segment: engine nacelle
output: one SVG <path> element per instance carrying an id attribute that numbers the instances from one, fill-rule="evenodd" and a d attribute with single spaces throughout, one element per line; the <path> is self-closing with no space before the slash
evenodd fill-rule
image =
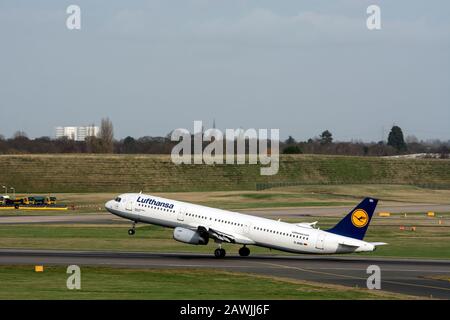
<path id="1" fill-rule="evenodd" d="M 207 233 L 203 234 L 201 234 L 197 231 L 195 231 L 188 229 L 180 227 L 176 227 L 174 230 L 173 237 L 176 240 L 180 242 L 197 245 L 205 245 L 209 242 L 209 238 Z"/>

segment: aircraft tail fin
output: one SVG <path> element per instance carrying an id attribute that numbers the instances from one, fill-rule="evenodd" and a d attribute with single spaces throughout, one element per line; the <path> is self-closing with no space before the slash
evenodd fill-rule
<path id="1" fill-rule="evenodd" d="M 358 205 L 338 223 L 332 228 L 326 231 L 331 233 L 361 240 L 364 238 L 366 232 L 378 202 L 378 200 L 373 198 L 366 198 Z"/>

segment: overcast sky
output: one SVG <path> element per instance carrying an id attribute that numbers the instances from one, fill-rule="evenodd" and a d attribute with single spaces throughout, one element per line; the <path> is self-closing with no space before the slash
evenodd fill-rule
<path id="1" fill-rule="evenodd" d="M 108 117 L 113 121 L 116 139 L 127 136 L 164 135 L 176 128 L 193 129 L 193 120 L 203 120 L 206 127 L 211 127 L 214 118 L 218 128 L 279 128 L 281 137 L 293 136 L 302 140 L 316 135 L 328 128 L 338 140 L 358 139 L 378 142 L 393 124 L 401 125 L 406 135 L 414 134 L 420 139 L 437 138 L 450 140 L 450 1 L 306 0 L 187 0 L 129 1 L 103 0 L 39 1 L 1 0 L 0 5 L 0 134 L 9 137 L 17 130 L 23 130 L 31 137 L 54 136 L 54 126 L 99 124 L 102 117 Z M 369 31 L 366 26 L 366 9 L 371 3 L 381 6 L 382 30 Z M 71 3 L 81 6 L 81 30 L 70 31 L 66 27 L 66 9 Z"/>

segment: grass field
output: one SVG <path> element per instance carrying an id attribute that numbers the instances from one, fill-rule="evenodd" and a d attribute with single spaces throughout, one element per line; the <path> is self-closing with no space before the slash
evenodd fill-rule
<path id="1" fill-rule="evenodd" d="M 235 210 L 261 208 L 305 207 L 348 206 L 354 205 L 366 196 L 371 196 L 382 200 L 383 205 L 405 203 L 409 204 L 420 203 L 450 204 L 450 190 L 442 189 L 438 190 L 405 185 L 388 185 L 378 184 L 376 185 L 341 185 L 337 186 L 323 185 L 309 185 L 279 188 L 260 191 L 226 191 L 155 193 L 154 194 L 162 197 L 225 209 Z M 99 212 L 104 211 L 104 203 L 115 197 L 118 193 L 52 193 L 57 197 L 58 202 L 75 208 L 75 210 L 68 210 L 63 214 L 76 214 L 88 212 Z M 54 211 L 39 212 L 18 210 L 1 210 L 0 215 L 21 214 L 33 215 L 50 214 L 61 214 L 60 212 Z"/>
<path id="2" fill-rule="evenodd" d="M 398 184 L 411 185 L 450 186 L 450 160 L 400 159 L 373 157 L 328 156 L 318 155 L 281 155 L 279 172 L 272 176 L 260 176 L 260 165 L 173 165 L 169 155 L 106 155 L 68 154 L 66 155 L 0 155 L 0 180 L 4 184 L 15 187 L 17 192 L 63 192 L 67 193 L 82 192 L 113 192 L 136 191 L 153 192 L 243 190 L 255 190 L 256 184 L 279 183 L 289 183 L 333 185 L 348 184 Z"/>
<path id="3" fill-rule="evenodd" d="M 366 196 L 380 198 L 384 205 L 424 203 L 437 204 L 450 204 L 450 175 L 450 160 L 419 160 L 323 156 L 282 156 L 279 174 L 275 176 L 261 176 L 257 165 L 232 166 L 226 165 L 219 166 L 173 165 L 168 156 L 70 155 L 2 155 L 0 159 L 0 182 L 26 194 L 55 194 L 60 202 L 76 208 L 65 212 L 0 211 L 0 215 L 86 215 L 104 211 L 103 204 L 120 193 L 141 191 L 172 199 L 232 210 L 267 208 L 293 208 L 305 207 L 352 206 Z M 34 273 L 33 268 L 21 266 L 0 266 L 0 299 L 129 299 L 343 299 L 406 298 L 385 293 L 244 274 L 232 274 L 215 270 L 170 270 L 152 269 L 148 270 L 92 267 L 83 267 L 82 291 L 68 291 L 65 285 L 67 275 L 62 267 L 50 267 L 43 273 Z M 211 242 L 208 246 L 194 246 L 180 243 L 172 240 L 172 230 L 153 226 L 138 226 L 136 236 L 127 236 L 128 223 L 117 219 L 108 224 L 20 225 L 0 225 L 0 248 L 130 251 L 155 252 L 185 252 L 212 253 L 215 247 Z M 436 218 L 426 218 L 424 212 L 408 213 L 407 219 L 398 214 L 387 218 L 375 217 L 364 240 L 390 243 L 366 255 L 376 256 L 450 259 L 450 213 L 438 212 Z M 322 230 L 335 224 L 341 217 L 320 217 L 296 218 L 279 216 L 286 222 L 310 222 L 318 220 Z M 256 183 L 290 182 L 303 185 L 255 191 Z M 287 254 L 274 250 L 251 247 L 252 253 L 275 254 Z M 236 255 L 240 246 L 224 245 L 229 255 Z M 400 226 L 406 226 L 406 230 L 400 230 Z M 409 230 L 414 225 L 417 231 Z"/>
<path id="4" fill-rule="evenodd" d="M 411 186 L 387 185 L 350 185 L 334 186 L 313 185 L 279 188 L 262 191 L 247 191 L 243 192 L 233 191 L 166 193 L 157 194 L 169 198 L 221 208 L 234 210 L 270 207 L 291 207 L 308 206 L 353 205 L 366 195 L 370 195 L 383 199 L 382 204 L 415 203 L 435 203 L 446 204 L 450 203 L 450 190 L 436 190 Z M 192 246 L 179 243 L 172 239 L 172 230 L 153 226 L 138 226 L 137 234 L 133 237 L 126 235 L 130 224 L 123 219 L 115 219 L 111 224 L 89 225 L 84 224 L 72 225 L 0 225 L 0 248 L 29 248 L 142 251 L 169 252 L 213 252 L 214 246 Z M 435 218 L 429 218 L 423 213 L 409 213 L 406 218 L 399 213 L 387 218 L 375 216 L 367 234 L 367 240 L 389 242 L 388 246 L 379 247 L 371 256 L 450 258 L 450 214 L 439 212 Z M 33 215 L 46 215 L 89 214 L 93 212 L 104 211 L 103 205 L 105 201 L 114 197 L 114 193 L 73 193 L 69 194 L 57 194 L 59 201 L 76 205 L 77 209 L 64 212 L 38 212 Z M 341 215 L 334 217 L 271 217 L 275 219 L 279 218 L 287 222 L 310 222 L 318 220 L 320 229 L 325 229 L 334 225 L 345 213 L 344 210 Z M 28 215 L 33 213 L 14 210 L 10 212 L 0 212 L 1 215 Z M 261 248 L 252 248 L 252 252 L 275 254 L 279 252 Z M 228 246 L 227 249 L 231 255 L 237 252 L 239 246 Z M 412 226 L 416 226 L 416 231 L 409 231 Z M 400 230 L 400 226 L 405 226 L 407 230 Z"/>
<path id="5" fill-rule="evenodd" d="M 412 297 L 376 291 L 276 278 L 243 273 L 233 273 L 210 269 L 151 269 L 82 267 L 82 291 L 68 290 L 65 282 L 68 275 L 63 267 L 47 266 L 44 273 L 35 273 L 32 266 L 0 266 L 0 299 L 352 299 L 411 299 Z M 172 230 L 150 225 L 138 225 L 137 234 L 131 237 L 126 234 L 130 224 L 122 219 L 115 219 L 109 224 L 60 224 L 0 225 L 0 248 L 125 251 L 156 252 L 175 252 L 212 253 L 216 246 L 211 243 L 206 246 L 194 246 L 180 243 L 172 240 Z M 449 191 L 425 189 L 409 186 L 359 186 L 349 185 L 336 188 L 329 186 L 290 187 L 256 192 L 218 192 L 164 193 L 160 196 L 225 208 L 250 208 L 267 207 L 274 202 L 280 202 L 287 207 L 293 207 L 300 200 L 303 204 L 318 203 L 322 206 L 354 204 L 362 194 L 370 193 L 385 197 L 387 203 L 407 202 L 413 200 L 420 203 L 430 200 L 435 203 L 447 203 Z M 450 213 L 441 212 L 433 219 L 421 212 L 408 214 L 407 219 L 401 214 L 393 214 L 389 217 L 374 217 L 365 240 L 389 242 L 388 246 L 379 247 L 375 252 L 355 255 L 380 256 L 384 257 L 450 259 Z M 96 194 L 59 194 L 59 198 L 71 202 L 76 202 L 84 207 L 74 211 L 51 213 L 60 215 L 71 214 L 89 215 L 99 202 L 112 198 L 112 193 Z M 319 219 L 319 228 L 325 229 L 335 224 L 341 217 L 288 217 L 281 217 L 285 222 L 310 222 Z M 285 255 L 288 253 L 251 246 L 252 254 Z M 237 255 L 238 245 L 223 245 L 229 255 Z M 411 231 L 410 226 L 415 226 L 417 231 Z M 400 230 L 399 226 L 406 226 L 406 230 Z M 442 225 L 437 224 L 439 220 L 443 221 Z M 14 211 L 11 215 L 21 214 Z M 38 215 L 47 214 L 39 211 Z"/>
<path id="6" fill-rule="evenodd" d="M 203 269 L 139 269 L 92 267 L 81 267 L 81 290 L 68 290 L 66 286 L 67 276 L 65 267 L 46 267 L 43 273 L 35 273 L 33 266 L 0 266 L 0 299 L 197 299 L 262 299 L 266 300 L 275 299 L 409 299 L 413 297 L 374 290 L 360 289 L 264 276 Z"/>

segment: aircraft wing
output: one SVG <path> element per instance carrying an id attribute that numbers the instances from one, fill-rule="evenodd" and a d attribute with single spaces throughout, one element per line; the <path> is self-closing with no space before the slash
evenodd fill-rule
<path id="1" fill-rule="evenodd" d="M 252 240 L 240 234 L 236 234 L 225 232 L 220 230 L 202 226 L 198 226 L 197 230 L 201 233 L 208 233 L 209 237 L 220 242 L 234 243 L 243 244 L 253 244 L 256 243 Z"/>
<path id="2" fill-rule="evenodd" d="M 294 223 L 292 224 L 300 227 L 309 228 L 316 228 L 316 224 L 319 222 L 317 221 L 310 223 Z"/>
<path id="3" fill-rule="evenodd" d="M 211 228 L 209 228 L 208 231 L 210 237 L 220 241 L 232 243 L 236 243 L 236 240 L 234 236 L 230 234 L 225 233 Z"/>

